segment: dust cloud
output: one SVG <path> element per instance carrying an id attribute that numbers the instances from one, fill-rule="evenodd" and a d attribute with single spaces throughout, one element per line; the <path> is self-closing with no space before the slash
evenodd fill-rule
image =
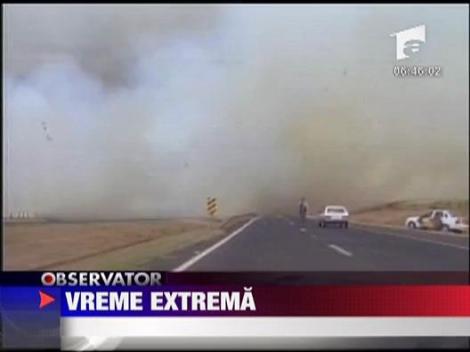
<path id="1" fill-rule="evenodd" d="M 43 216 L 98 217 L 196 216 L 205 214 L 205 197 L 217 196 L 221 215 L 248 212 L 294 211 L 299 197 L 306 196 L 315 210 L 326 203 L 342 203 L 352 208 L 402 199 L 468 199 L 469 156 L 468 151 L 468 8 L 463 5 L 398 6 L 288 5 L 5 5 L 4 10 L 4 212 L 27 210 Z M 406 64 L 441 65 L 444 75 L 439 78 L 401 79 L 394 77 L 395 41 L 389 34 L 421 24 L 427 25 L 427 43 Z"/>

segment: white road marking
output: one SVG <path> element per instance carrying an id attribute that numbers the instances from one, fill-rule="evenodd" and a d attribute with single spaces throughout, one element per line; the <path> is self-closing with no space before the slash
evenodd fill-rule
<path id="1" fill-rule="evenodd" d="M 400 234 L 386 232 L 382 230 L 376 231 L 374 231 L 366 229 L 361 229 L 362 231 L 371 233 L 376 234 L 382 234 L 392 236 L 414 240 L 420 242 L 426 242 L 445 246 L 468 251 L 469 247 L 452 244 L 444 242 L 426 239 L 419 239 L 415 237 L 411 237 L 403 235 L 398 235 Z"/>
<path id="2" fill-rule="evenodd" d="M 300 229 L 301 232 L 306 232 L 306 228 L 303 227 L 301 228 Z"/>
<path id="3" fill-rule="evenodd" d="M 352 255 L 352 253 L 336 245 L 332 244 L 330 244 L 329 247 L 341 254 L 347 256 L 351 257 Z"/>
<path id="4" fill-rule="evenodd" d="M 183 271 L 193 265 L 201 259 L 212 252 L 219 247 L 240 233 L 260 218 L 259 216 L 252 219 L 242 226 L 229 235 L 213 245 L 194 257 L 172 270 L 175 272 Z"/>

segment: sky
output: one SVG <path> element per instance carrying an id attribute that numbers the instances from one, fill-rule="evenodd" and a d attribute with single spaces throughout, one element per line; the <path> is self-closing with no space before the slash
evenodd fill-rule
<path id="1" fill-rule="evenodd" d="M 217 197 L 220 214 L 228 215 L 249 212 L 295 211 L 298 199 L 305 195 L 314 211 L 327 204 L 343 204 L 353 209 L 397 200 L 432 199 L 468 199 L 469 133 L 468 5 L 97 5 L 3 5 L 3 86 L 4 204 L 8 212 L 26 211 L 42 216 L 85 217 L 98 218 L 192 216 L 205 215 L 207 197 Z M 395 39 L 390 34 L 422 24 L 426 25 L 426 41 L 410 59 L 395 60 Z M 440 65 L 443 75 L 438 78 L 399 79 L 392 74 L 395 65 Z"/>

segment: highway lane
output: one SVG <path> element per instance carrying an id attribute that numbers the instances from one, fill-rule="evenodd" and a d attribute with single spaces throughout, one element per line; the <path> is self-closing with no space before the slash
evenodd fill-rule
<path id="1" fill-rule="evenodd" d="M 262 216 L 222 242 L 210 247 L 198 255 L 183 262 L 174 270 L 203 271 L 468 271 L 469 261 L 468 237 L 427 233 L 403 229 L 404 230 L 356 225 L 352 224 L 349 229 L 338 228 L 333 226 L 326 228 L 318 228 L 316 220 L 310 219 L 302 225 L 297 218 L 279 215 L 277 216 Z"/>

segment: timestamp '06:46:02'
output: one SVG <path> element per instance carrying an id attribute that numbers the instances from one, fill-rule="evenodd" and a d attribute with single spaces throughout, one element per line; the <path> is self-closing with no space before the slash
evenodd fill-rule
<path id="1" fill-rule="evenodd" d="M 402 66 L 398 65 L 393 67 L 393 72 L 394 76 L 400 78 L 408 78 L 406 77 L 414 78 L 427 77 L 436 78 L 442 76 L 442 68 L 436 65 L 428 66 Z"/>

